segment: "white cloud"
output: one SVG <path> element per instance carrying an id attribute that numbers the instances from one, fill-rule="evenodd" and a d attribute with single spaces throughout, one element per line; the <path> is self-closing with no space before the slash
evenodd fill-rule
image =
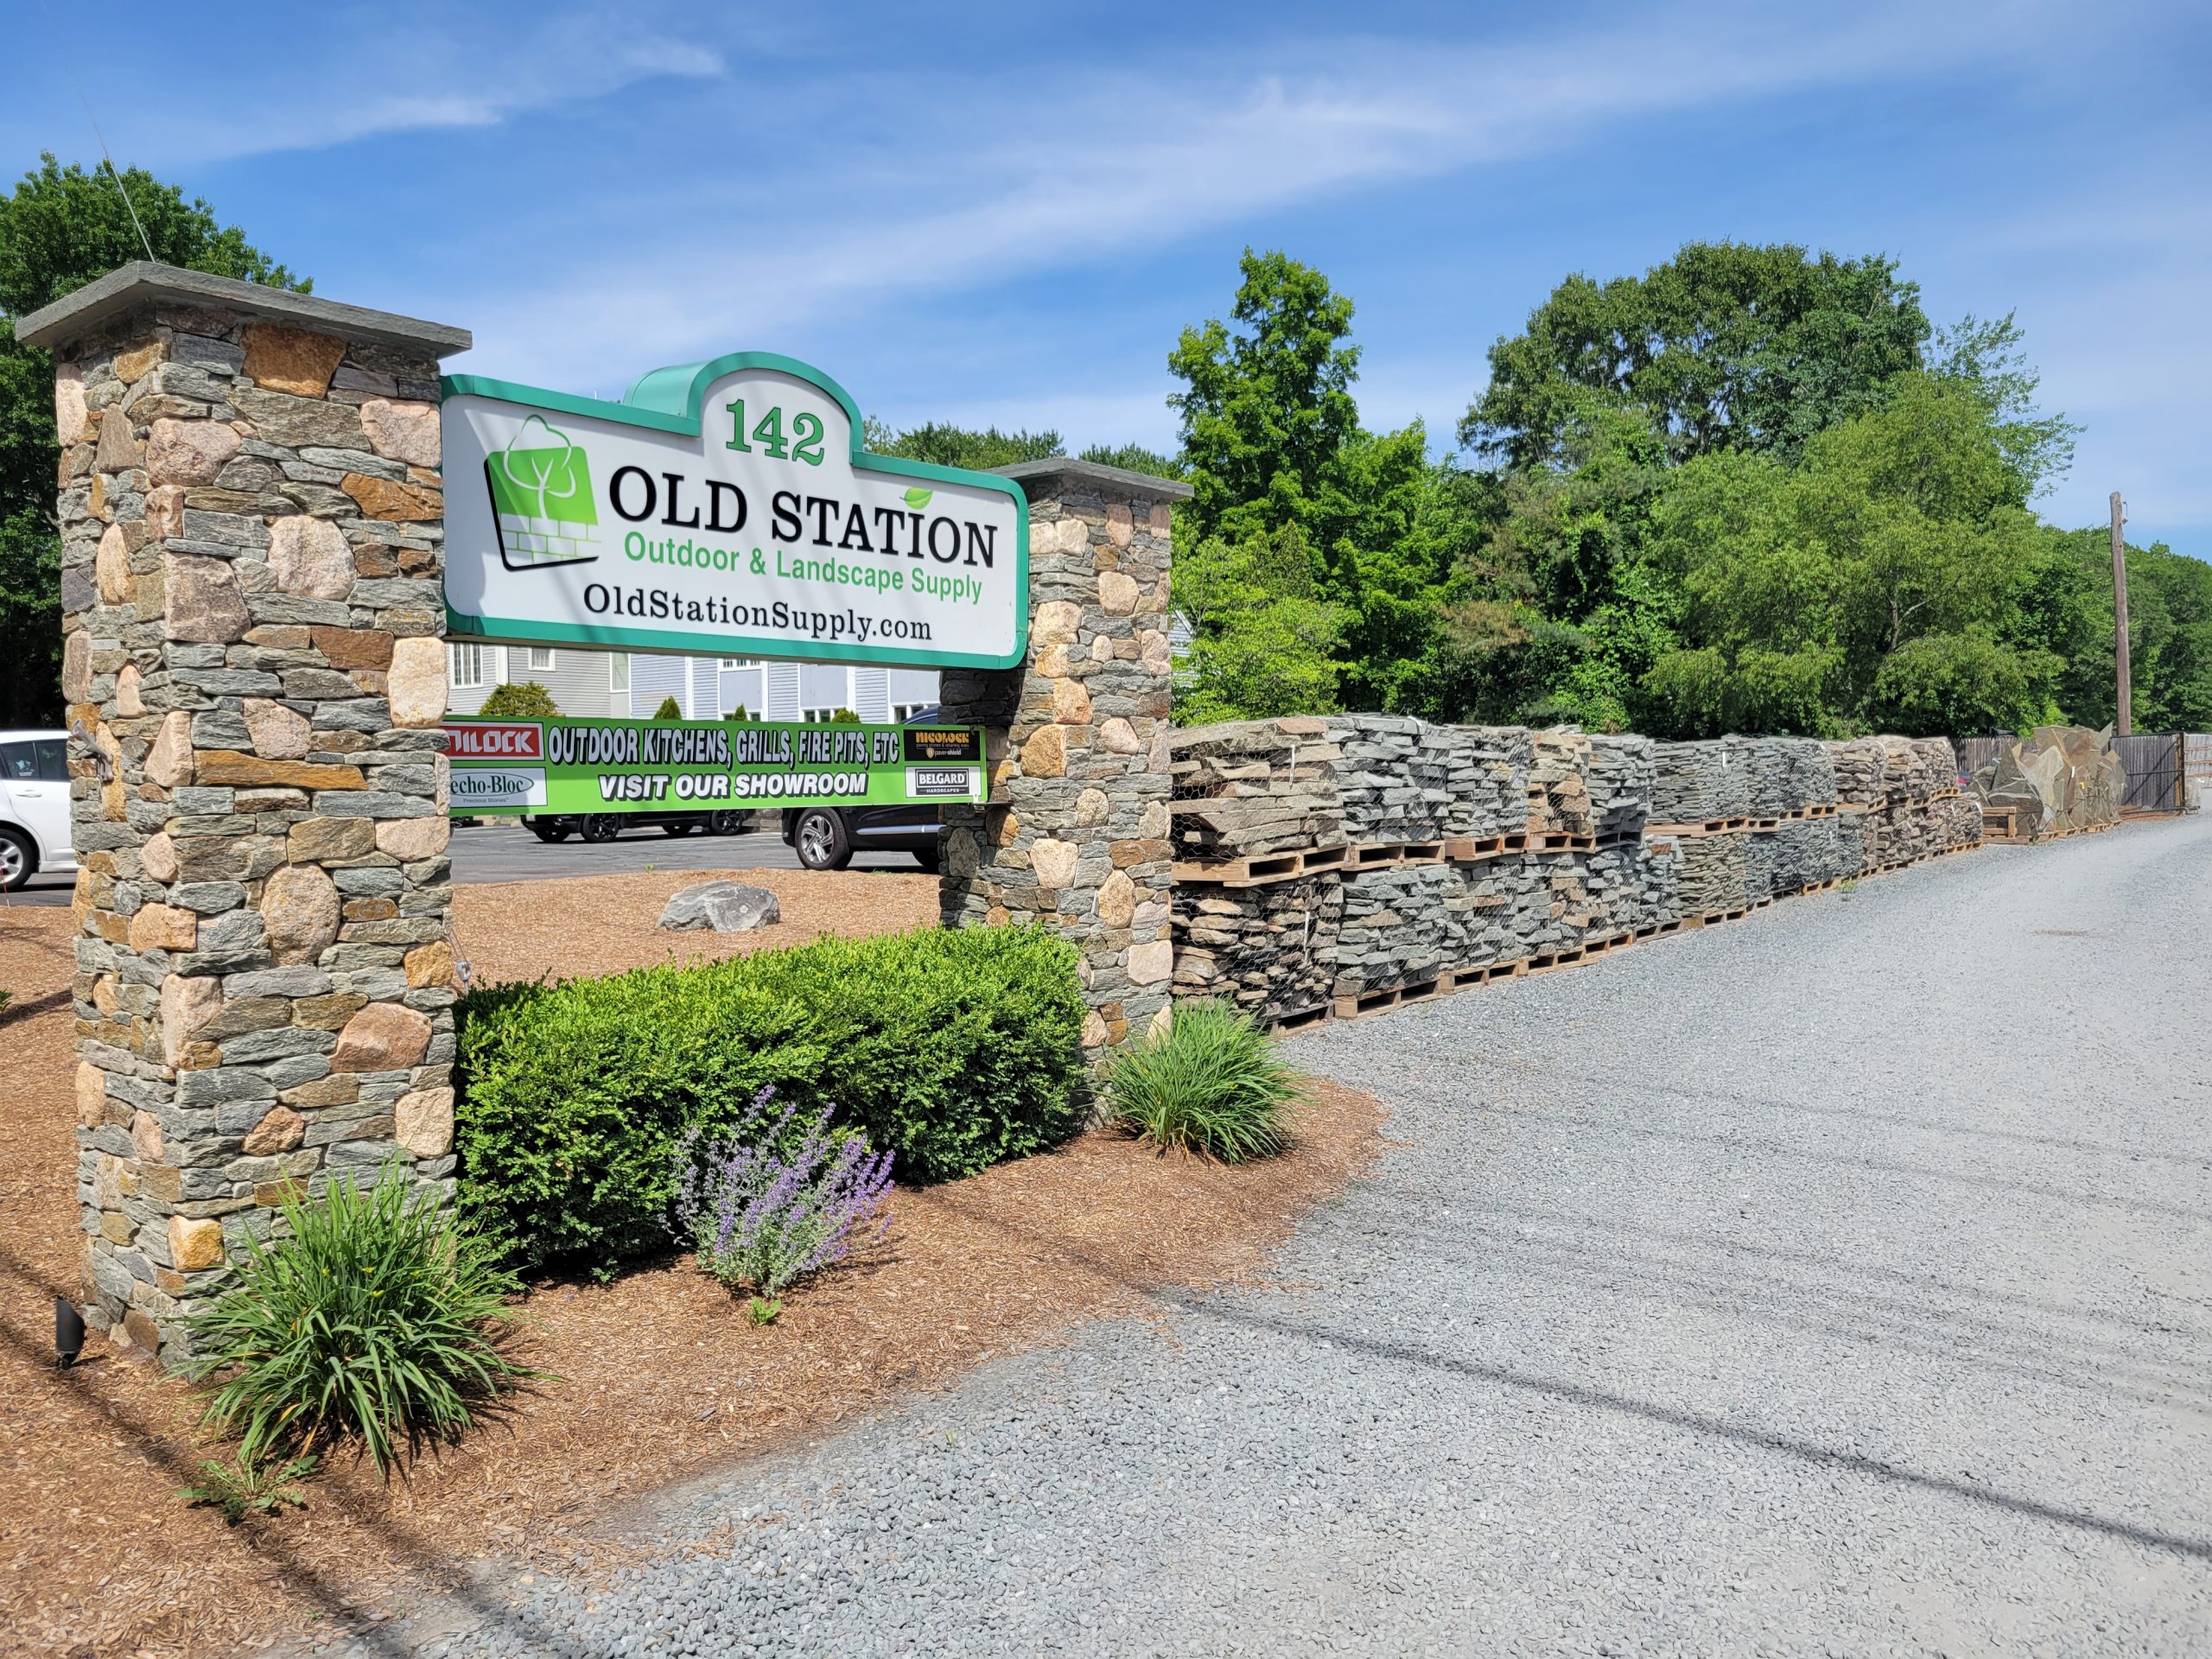
<path id="1" fill-rule="evenodd" d="M 347 41 L 325 63 L 286 57 L 257 85 L 251 78 L 230 87 L 219 121 L 184 100 L 166 110 L 157 103 L 143 107 L 122 130 L 124 138 L 168 162 L 208 162 L 343 144 L 387 134 L 494 126 L 523 113 L 603 97 L 656 78 L 715 79 L 726 73 L 722 56 L 710 48 L 581 13 L 554 13 L 523 28 L 493 29 L 479 19 L 478 35 L 414 29 L 379 19 L 374 41 Z M 358 74 L 353 60 L 364 53 L 406 69 L 385 77 Z"/>
<path id="2" fill-rule="evenodd" d="M 780 333 L 869 297 L 957 289 L 1039 271 L 1106 263 L 1142 246 L 1398 180 L 1453 172 L 1567 147 L 1605 124 L 1797 91 L 1810 94 L 1864 79 L 1916 77 L 2024 47 L 2037 13 L 2005 34 L 1925 16 L 1874 10 L 1829 28 L 1751 10 L 1718 19 L 1708 7 L 1694 19 L 1668 12 L 1604 37 L 1526 41 L 1491 48 L 1459 44 L 1340 42 L 1236 84 L 1141 68 L 1120 78 L 1042 82 L 1028 104 L 993 109 L 978 85 L 970 128 L 1020 134 L 1019 142 L 920 143 L 906 156 L 824 156 L 824 172 L 744 219 L 741 233 L 694 232 L 681 262 L 579 269 L 532 296 L 505 283 L 478 361 L 525 377 L 610 378 L 643 361 L 673 360 L 721 345 L 735 316 L 753 336 Z M 623 317 L 620 365 L 550 344 L 603 339 L 606 317 Z"/>

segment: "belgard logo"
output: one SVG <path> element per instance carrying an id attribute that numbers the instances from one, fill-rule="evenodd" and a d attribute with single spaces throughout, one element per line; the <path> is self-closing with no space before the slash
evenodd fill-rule
<path id="1" fill-rule="evenodd" d="M 599 557 L 598 522 L 588 454 L 567 435 L 533 413 L 504 449 L 488 454 L 484 463 L 504 564 L 512 571 L 594 561 Z"/>

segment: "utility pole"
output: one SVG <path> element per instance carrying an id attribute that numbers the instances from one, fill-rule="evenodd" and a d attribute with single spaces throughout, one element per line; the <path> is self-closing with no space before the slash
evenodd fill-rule
<path id="1" fill-rule="evenodd" d="M 2115 491 L 2110 496 L 2111 531 L 2117 667 L 2115 734 L 2126 735 L 2132 732 L 2132 690 L 2126 578 L 2123 534 L 2124 505 L 2121 494 Z"/>

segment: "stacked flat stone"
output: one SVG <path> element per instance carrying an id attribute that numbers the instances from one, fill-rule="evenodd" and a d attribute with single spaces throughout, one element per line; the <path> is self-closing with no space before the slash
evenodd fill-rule
<path id="1" fill-rule="evenodd" d="M 1750 903 L 1751 858 L 1748 833 L 1738 832 L 1682 836 L 1679 841 L 1681 860 L 1679 885 L 1681 905 L 1686 916 L 1707 916 L 1741 909 Z"/>
<path id="2" fill-rule="evenodd" d="M 1342 909 L 1337 939 L 1334 990 L 1341 997 L 1433 982 L 1469 955 L 1471 936 L 1484 916 L 1459 867 L 1440 863 L 1374 868 L 1341 878 Z"/>
<path id="3" fill-rule="evenodd" d="M 1033 608 L 1027 663 L 1010 671 L 946 670 L 940 678 L 943 720 L 984 727 L 992 786 L 985 805 L 945 807 L 939 915 L 948 926 L 1035 920 L 1073 944 L 1089 1012 L 1081 1037 L 1087 1061 L 1096 1065 L 1116 1045 L 1166 1027 L 1173 968 L 1169 728 L 1172 678 L 1166 621 L 1170 575 L 1170 502 L 1189 496 L 1188 486 L 1090 463 L 1054 458 L 1004 467 L 1029 496 L 1029 580 Z"/>
<path id="4" fill-rule="evenodd" d="M 1838 874 L 1835 820 L 1832 818 L 1791 819 L 1770 831 L 1761 832 L 1758 839 L 1769 848 L 1772 896 L 1787 896 L 1829 880 Z"/>
<path id="5" fill-rule="evenodd" d="M 1671 842 L 1648 848 L 1643 842 L 1623 841 L 1599 847 L 1586 855 L 1585 885 L 1588 899 L 1587 939 L 1607 939 L 1679 918 L 1677 884 L 1678 856 Z"/>
<path id="6" fill-rule="evenodd" d="M 1281 852 L 1342 846 L 1345 838 L 1336 774 L 1340 752 L 1320 720 L 1296 718 L 1222 723 L 1173 731 L 1169 738 L 1172 839 L 1179 859 L 1218 861 Z"/>
<path id="7" fill-rule="evenodd" d="M 1948 849 L 1977 847 L 1982 844 L 1983 832 L 1982 806 L 1979 798 L 1969 792 L 1950 798 L 1936 804 L 1943 843 Z"/>
<path id="8" fill-rule="evenodd" d="M 1656 778 L 1656 744 L 1648 738 L 1626 734 L 1593 734 L 1590 739 L 1587 780 L 1592 833 L 1602 839 L 1637 836 L 1650 818 Z"/>
<path id="9" fill-rule="evenodd" d="M 1266 1024 L 1325 1006 L 1332 992 L 1343 893 L 1342 879 L 1331 874 L 1245 889 L 1179 880 L 1174 887 L 1175 995 L 1224 997 Z"/>
<path id="10" fill-rule="evenodd" d="M 1931 795 L 1944 796 L 1958 791 L 1960 785 L 1958 757 L 1955 747 L 1947 737 L 1924 737 L 1910 741 L 1912 748 L 1922 758 Z"/>
<path id="11" fill-rule="evenodd" d="M 1866 822 L 1870 814 L 1856 810 L 1841 812 L 1829 821 L 1834 830 L 1834 856 L 1830 873 L 1837 878 L 1855 878 L 1873 868 L 1868 858 Z"/>
<path id="12" fill-rule="evenodd" d="M 1880 739 L 1867 737 L 1828 743 L 1838 804 L 1847 807 L 1863 808 L 1881 805 L 1886 798 L 1887 753 Z"/>
<path id="13" fill-rule="evenodd" d="M 1325 725 L 1341 753 L 1336 769 L 1345 838 L 1361 843 L 1427 842 L 1443 839 L 1451 814 L 1454 746 L 1441 729 L 1414 718 L 1381 715 L 1350 715 L 1328 717 Z"/>
<path id="14" fill-rule="evenodd" d="M 442 1193 L 452 1187 L 454 954 L 449 940 L 438 356 L 467 346 L 465 333 L 159 266 L 130 266 L 17 323 L 22 337 L 54 350 L 61 472 L 63 686 L 70 740 L 76 892 L 77 1138 L 91 1324 L 174 1366 L 190 1358 L 179 1319 L 219 1287 L 248 1235 L 266 1236 L 282 1202 L 347 1168 L 367 1179 L 392 1160 Z"/>
<path id="15" fill-rule="evenodd" d="M 1573 880 L 1580 855 L 1566 852 L 1518 855 L 1467 865 L 1461 870 L 1471 923 L 1452 965 L 1455 971 L 1491 967 L 1557 949 L 1580 938 L 1579 926 L 1568 923 L 1569 906 L 1560 887 Z"/>
<path id="16" fill-rule="evenodd" d="M 1651 821 L 1662 823 L 1694 823 L 1751 815 L 1751 780 L 1742 739 L 1726 738 L 1694 741 L 1656 743 Z"/>
<path id="17" fill-rule="evenodd" d="M 1827 745 L 1820 740 L 1788 737 L 1765 737 L 1741 740 L 1750 775 L 1750 813 L 1757 818 L 1781 817 L 1817 805 L 1833 804 L 1834 798 L 1834 769 Z"/>
<path id="18" fill-rule="evenodd" d="M 1548 833 L 1586 836 L 1592 834 L 1589 774 L 1592 742 L 1587 735 L 1569 727 L 1537 731 L 1532 735 L 1529 830 L 1531 834 Z"/>
<path id="19" fill-rule="evenodd" d="M 1445 836 L 1478 837 L 1521 833 L 1528 828 L 1534 734 L 1526 728 L 1447 726 L 1431 728 L 1445 749 L 1448 797 L 1440 827 Z"/>

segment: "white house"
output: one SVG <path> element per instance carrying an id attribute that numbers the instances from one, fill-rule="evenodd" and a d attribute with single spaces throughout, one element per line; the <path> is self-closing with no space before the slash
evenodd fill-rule
<path id="1" fill-rule="evenodd" d="M 673 696 L 687 719 L 719 719 L 742 707 L 753 719 L 827 721 L 838 709 L 850 709 L 867 722 L 898 722 L 938 701 L 938 676 L 934 671 L 626 652 L 569 646 L 499 646 L 456 641 L 448 643 L 449 713 L 474 715 L 496 684 L 536 681 L 546 687 L 563 716 L 652 717 L 665 697 Z"/>

